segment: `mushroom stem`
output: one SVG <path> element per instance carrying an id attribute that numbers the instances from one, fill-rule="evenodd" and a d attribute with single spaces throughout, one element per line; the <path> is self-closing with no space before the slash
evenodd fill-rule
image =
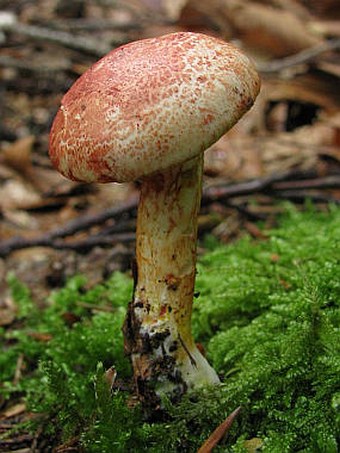
<path id="1" fill-rule="evenodd" d="M 198 350 L 194 342 L 191 331 L 191 319 L 196 267 L 197 218 L 201 197 L 203 154 L 198 157 L 160 173 L 143 179 L 138 213 L 136 255 L 137 259 L 137 275 L 133 301 L 129 305 L 128 313 L 124 328 L 126 352 L 131 356 L 137 390 L 141 399 L 148 401 L 159 401 L 159 397 L 164 393 L 176 400 L 189 389 L 219 382 L 218 376 Z"/>

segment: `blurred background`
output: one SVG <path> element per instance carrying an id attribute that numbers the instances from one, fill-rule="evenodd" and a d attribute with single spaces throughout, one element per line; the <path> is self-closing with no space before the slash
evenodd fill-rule
<path id="1" fill-rule="evenodd" d="M 128 270 L 133 256 L 135 223 L 138 188 L 133 184 L 86 185 L 67 181 L 52 168 L 48 156 L 48 133 L 62 97 L 76 79 L 93 63 L 110 50 L 127 42 L 182 30 L 196 31 L 218 36 L 239 46 L 254 60 L 262 78 L 262 91 L 254 107 L 231 132 L 206 152 L 204 190 L 200 220 L 200 237 L 209 234 L 226 243 L 246 233 L 262 239 L 265 235 L 258 225 L 258 220 L 270 228 L 282 210 L 282 199 L 292 202 L 300 209 L 309 201 L 324 211 L 330 203 L 339 203 L 340 171 L 339 56 L 340 40 L 339 3 L 335 0 L 95 0 L 0 0 L 0 262 L 0 308 L 2 325 L 11 322 L 10 300 L 6 288 L 6 274 L 12 271 L 31 288 L 35 299 L 42 303 L 51 289 L 62 286 L 70 275 L 83 272 L 89 277 L 89 286 L 99 282 L 115 270 Z"/>

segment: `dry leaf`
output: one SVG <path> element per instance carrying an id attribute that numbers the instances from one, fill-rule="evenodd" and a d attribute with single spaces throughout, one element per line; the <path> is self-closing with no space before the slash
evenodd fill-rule
<path id="1" fill-rule="evenodd" d="M 315 15 L 325 17 L 332 17 L 336 16 L 339 12 L 339 1 L 337 0 L 310 0 L 307 2 L 305 2 L 310 9 Z"/>
<path id="2" fill-rule="evenodd" d="M 230 181 L 235 181 L 247 180 L 260 177 L 264 173 L 260 154 L 261 152 L 254 140 L 247 137 L 233 137 L 226 134 L 221 139 L 205 152 L 204 170 L 206 175 L 215 177 L 222 177 Z"/>
<path id="3" fill-rule="evenodd" d="M 235 419 L 239 414 L 241 410 L 241 407 L 239 407 L 233 411 L 214 431 L 207 440 L 200 448 L 197 453 L 210 453 L 213 449 L 217 445 L 230 429 Z"/>
<path id="4" fill-rule="evenodd" d="M 31 154 L 33 145 L 35 138 L 31 135 L 25 137 L 18 140 L 3 150 L 2 155 L 3 161 L 9 166 L 14 169 L 18 172 L 24 175 L 31 169 Z"/>
<path id="5" fill-rule="evenodd" d="M 332 147 L 335 137 L 335 130 L 327 124 L 321 122 L 310 126 L 306 126 L 299 128 L 292 132 L 284 132 L 277 134 L 271 138 L 269 137 L 258 143 L 261 148 L 261 152 L 263 163 L 267 174 L 281 173 L 296 168 L 304 171 L 315 168 L 318 158 L 320 154 L 327 154 L 327 146 Z"/>
<path id="6" fill-rule="evenodd" d="M 330 37 L 340 37 L 340 21 L 335 20 L 323 21 L 314 20 L 310 22 L 309 27 L 313 32 L 314 33 L 321 36 L 325 38 Z"/>
<path id="7" fill-rule="evenodd" d="M 104 377 L 106 381 L 109 386 L 110 390 L 112 390 L 114 386 L 117 376 L 117 372 L 115 367 L 113 366 L 110 367 L 110 368 L 105 371 Z"/>
<path id="8" fill-rule="evenodd" d="M 48 333 L 38 332 L 32 332 L 28 334 L 30 337 L 37 341 L 45 343 L 45 342 L 49 342 L 53 337 L 52 335 Z"/>
<path id="9" fill-rule="evenodd" d="M 300 127 L 291 132 L 284 131 L 262 137 L 255 138 L 246 135 L 228 134 L 224 136 L 206 152 L 205 165 L 205 175 L 226 178 L 230 181 L 239 181 L 262 177 L 295 169 L 308 170 L 315 168 L 321 156 L 327 155 L 340 162 L 340 156 L 338 140 L 340 127 L 337 121 L 338 116 L 334 115 L 318 121 L 311 125 Z"/>
<path id="10" fill-rule="evenodd" d="M 39 226 L 37 221 L 33 216 L 26 212 L 22 210 L 11 209 L 7 210 L 5 208 L 2 212 L 4 218 L 8 221 L 13 225 L 20 228 L 25 228 L 30 230 L 35 229 Z"/>
<path id="11" fill-rule="evenodd" d="M 24 209 L 31 207 L 37 204 L 40 200 L 40 196 L 35 192 L 31 186 L 23 181 L 11 179 L 6 181 L 0 188 L 0 208 L 5 211 L 7 210 Z"/>
<path id="12" fill-rule="evenodd" d="M 287 56 L 318 44 L 322 42 L 322 38 L 311 29 L 303 13 L 297 15 L 292 8 L 285 8 L 281 1 L 281 7 L 261 4 L 253 1 L 245 0 L 209 0 L 209 2 L 203 2 L 200 0 L 190 0 L 187 7 L 205 14 L 208 20 L 218 26 L 223 36 L 228 39 L 232 37 L 239 38 L 246 47 L 253 50 L 259 54 L 274 57 L 280 57 Z"/>
<path id="13" fill-rule="evenodd" d="M 154 11 L 161 12 L 165 14 L 167 18 L 173 21 L 178 20 L 182 10 L 189 0 L 141 0 L 143 4 Z"/>
<path id="14" fill-rule="evenodd" d="M 188 0 L 162 0 L 162 5 L 167 17 L 172 20 L 178 20 L 184 7 L 188 2 Z"/>
<path id="15" fill-rule="evenodd" d="M 4 308 L 0 307 L 0 326 L 7 326 L 11 324 L 12 324 L 15 319 L 16 315 L 15 311 L 12 310 L 8 308 Z"/>
<path id="16" fill-rule="evenodd" d="M 289 11 L 243 0 L 224 0 L 222 10 L 233 26 L 238 36 L 246 46 L 261 52 L 265 52 L 269 55 L 277 57 L 283 57 L 300 51 L 318 44 L 322 41 L 320 37 L 315 36 L 310 30 L 305 22 L 301 21 L 297 16 Z"/>
<path id="17" fill-rule="evenodd" d="M 308 74 L 303 74 L 301 76 L 286 80 L 277 78 L 275 79 L 266 80 L 262 88 L 259 98 L 259 103 L 265 103 L 282 100 L 285 101 L 289 100 L 313 104 L 322 108 L 331 113 L 335 113 L 339 111 L 340 98 L 340 94 L 336 84 L 331 84 L 327 77 L 318 77 Z"/>
<path id="18" fill-rule="evenodd" d="M 17 416 L 21 414 L 26 411 L 26 407 L 25 403 L 18 403 L 6 409 L 0 413 L 0 419 L 3 419 Z"/>

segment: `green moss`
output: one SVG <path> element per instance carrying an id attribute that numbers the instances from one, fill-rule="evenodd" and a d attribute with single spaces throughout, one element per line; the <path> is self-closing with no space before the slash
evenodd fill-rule
<path id="1" fill-rule="evenodd" d="M 196 339 L 204 344 L 210 361 L 223 378 L 223 385 L 187 395 L 176 408 L 166 401 L 168 418 L 161 423 L 148 423 L 143 419 L 140 407 L 132 403 L 129 391 L 115 390 L 111 395 L 104 377 L 104 370 L 113 365 L 124 387 L 131 377 L 130 365 L 123 354 L 123 340 L 121 331 L 126 305 L 131 296 L 132 282 L 126 275 L 116 274 L 108 281 L 88 291 L 84 291 L 84 279 L 76 276 L 60 291 L 51 295 L 48 308 L 39 312 L 26 289 L 12 275 L 8 280 L 20 311 L 17 330 L 0 331 L 5 348 L 0 357 L 1 392 L 8 398 L 23 394 L 32 411 L 42 414 L 38 421 L 56 444 L 77 435 L 86 452 L 160 452 L 195 452 L 218 424 L 240 404 L 243 408 L 227 440 L 213 451 L 242 452 L 252 439 L 263 444 L 262 450 L 269 452 L 318 452 L 335 453 L 338 449 L 340 410 L 339 273 L 340 210 L 332 207 L 328 213 L 317 213 L 311 208 L 301 214 L 289 206 L 277 229 L 267 232 L 268 240 L 255 241 L 247 237 L 231 246 L 222 246 L 211 240 L 205 242 L 209 251 L 200 259 L 196 286 L 201 296 L 195 302 L 193 328 Z M 24 356 L 26 367 L 25 375 L 17 384 L 12 383 L 19 354 Z"/>

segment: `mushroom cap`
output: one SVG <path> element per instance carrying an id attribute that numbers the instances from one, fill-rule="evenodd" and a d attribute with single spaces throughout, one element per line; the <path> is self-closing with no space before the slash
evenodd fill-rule
<path id="1" fill-rule="evenodd" d="M 133 42 L 113 50 L 97 62 L 78 79 L 63 98 L 51 129 L 49 153 L 54 166 L 67 178 L 85 182 L 123 182 L 136 180 L 193 158 L 210 146 L 229 130 L 252 105 L 259 91 L 260 83 L 258 75 L 249 59 L 233 46 L 217 38 L 198 33 L 181 32 Z"/>

